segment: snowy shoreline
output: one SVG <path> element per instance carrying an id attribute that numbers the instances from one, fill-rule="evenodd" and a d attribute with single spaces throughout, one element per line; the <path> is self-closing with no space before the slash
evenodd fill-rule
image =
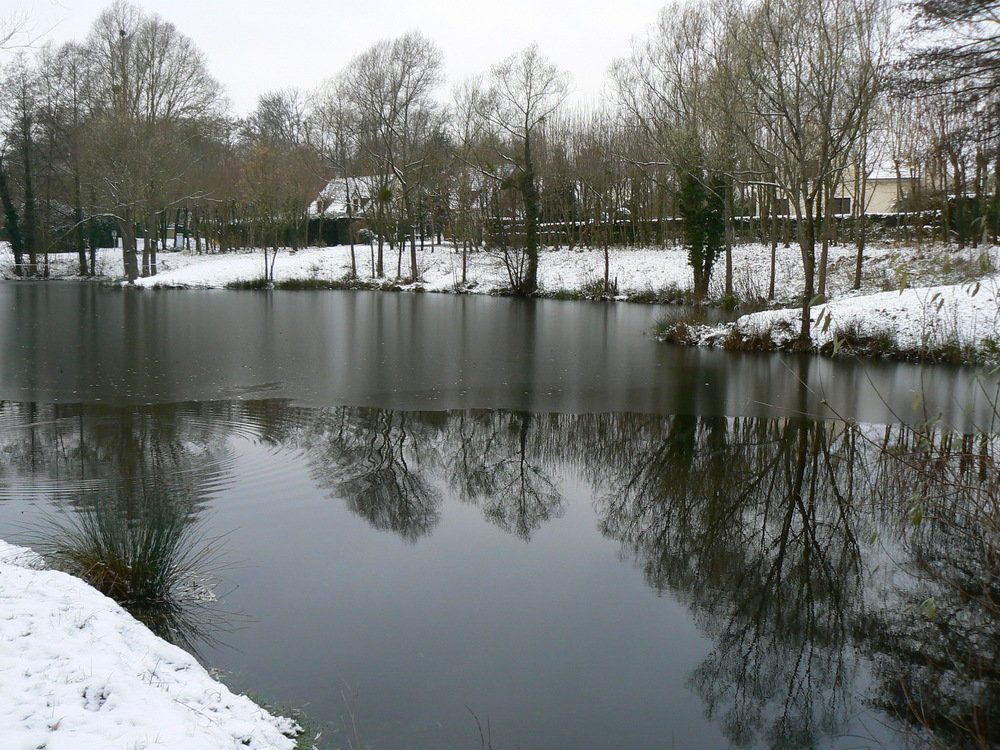
<path id="1" fill-rule="evenodd" d="M 856 252 L 853 245 L 831 245 L 826 302 L 812 307 L 814 349 L 830 351 L 835 336 L 890 337 L 899 354 L 950 349 L 960 350 L 980 361 L 1000 360 L 1000 276 L 992 270 L 1000 267 L 1000 249 L 995 247 L 960 250 L 940 245 L 874 244 L 866 249 L 862 289 L 851 290 Z M 721 346 L 751 338 L 774 349 L 789 349 L 798 331 L 800 311 L 794 302 L 804 280 L 797 246 L 778 247 L 775 265 L 775 301 L 765 304 L 769 309 L 744 315 L 732 323 L 713 326 L 690 326 L 683 336 L 670 337 L 692 345 Z M 612 248 L 608 253 L 609 279 L 616 289 L 607 299 L 663 302 L 684 299 L 692 287 L 691 272 L 683 247 L 660 248 Z M 263 278 L 264 254 L 262 250 L 200 255 L 183 251 L 160 251 L 157 275 L 135 281 L 136 288 L 219 289 L 235 284 L 250 285 Z M 418 251 L 419 280 L 409 284 L 386 283 L 392 290 L 409 291 L 498 294 L 511 285 L 499 256 L 488 252 L 469 252 L 464 284 L 462 254 L 445 245 Z M 543 249 L 539 264 L 539 281 L 543 296 L 585 298 L 603 290 L 605 255 L 599 248 Z M 344 282 L 351 268 L 348 246 L 279 251 L 274 268 L 275 283 L 310 282 L 318 288 Z M 736 299 L 764 306 L 770 285 L 770 247 L 750 243 L 733 248 L 733 288 Z M 124 276 L 120 250 L 101 249 L 96 260 L 99 280 L 118 280 Z M 73 255 L 52 256 L 51 277 L 77 279 Z M 372 248 L 358 244 L 356 252 L 359 282 L 371 282 Z M 719 258 L 713 276 L 709 297 L 719 301 L 724 293 L 724 260 Z M 15 279 L 9 248 L 0 246 L 0 278 Z M 385 250 L 386 275 L 392 278 L 399 263 L 396 251 Z M 871 351 L 868 356 L 880 356 L 886 352 Z M 855 346 L 851 353 L 866 354 Z"/>
<path id="2" fill-rule="evenodd" d="M 3 698 L 0 714 L 0 732 L 5 750 L 104 748 L 174 747 L 189 750 L 220 750 L 227 748 L 282 750 L 294 749 L 298 727 L 291 719 L 273 716 L 245 696 L 235 694 L 206 671 L 191 654 L 159 638 L 110 599 L 75 577 L 45 568 L 33 551 L 0 541 L 0 694 Z"/>

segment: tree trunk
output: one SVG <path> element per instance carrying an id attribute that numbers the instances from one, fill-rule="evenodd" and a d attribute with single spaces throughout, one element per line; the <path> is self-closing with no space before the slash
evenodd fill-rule
<path id="1" fill-rule="evenodd" d="M 124 272 L 128 283 L 133 283 L 138 278 L 140 274 L 138 262 L 136 242 L 136 233 L 134 223 L 128 220 L 118 219 L 118 225 L 122 243 L 123 263 Z"/>
<path id="2" fill-rule="evenodd" d="M 17 276 L 24 276 L 24 242 L 18 214 L 9 192 L 9 187 L 5 170 L 0 163 L 0 199 L 2 203 L 7 231 L 10 241 L 14 258 L 14 271 Z"/>
<path id="3" fill-rule="evenodd" d="M 353 216 L 353 204 L 350 189 L 350 181 L 345 177 L 346 212 L 347 214 L 347 230 L 350 247 L 351 269 L 351 274 L 352 278 L 357 277 L 357 270 L 354 229 Z M 338 241 L 340 240 L 338 235 Z"/>
<path id="4" fill-rule="evenodd" d="M 772 185 L 768 192 L 770 215 L 769 227 L 770 257 L 770 270 L 768 300 L 774 300 L 776 291 L 776 260 L 778 240 L 779 222 L 779 218 L 777 214 L 777 207 L 776 190 Z"/>
<path id="5" fill-rule="evenodd" d="M 279 239 L 277 230 L 276 229 L 274 236 L 273 252 L 271 256 L 269 268 L 266 271 L 266 280 L 273 283 L 274 279 L 274 268 L 279 249 Z"/>
<path id="6" fill-rule="evenodd" d="M 93 218 L 87 218 L 87 225 L 88 229 L 87 234 L 87 242 L 89 253 L 89 258 L 90 274 L 93 276 L 97 274 L 96 253 L 98 241 L 97 241 Z"/>
<path id="7" fill-rule="evenodd" d="M 949 244 L 951 235 L 950 231 L 951 215 L 950 206 L 948 198 L 947 177 L 945 163 L 943 157 L 938 159 L 938 171 L 940 175 L 941 183 L 940 187 L 942 206 L 941 219 L 942 223 L 941 230 L 943 244 Z"/>
<path id="8" fill-rule="evenodd" d="M 823 196 L 822 209 L 823 214 L 821 248 L 818 271 L 817 295 L 825 300 L 826 294 L 826 283 L 829 248 L 833 217 L 832 212 L 832 197 L 833 187 L 828 185 L 820 192 Z"/>
<path id="9" fill-rule="evenodd" d="M 856 262 L 853 289 L 860 290 L 862 282 L 863 261 L 866 244 L 867 228 L 867 180 L 868 176 L 866 170 L 861 170 L 856 181 L 856 197 L 854 209 L 855 217 Z M 897 183 L 897 191 L 899 188 L 899 183 Z"/>
<path id="10" fill-rule="evenodd" d="M 728 298 L 732 299 L 734 293 L 733 276 L 733 262 L 732 253 L 734 241 L 732 209 L 733 205 L 732 198 L 732 191 L 731 184 L 726 183 L 724 197 L 725 248 L 726 273 L 725 282 L 725 293 Z M 708 279 L 706 277 L 705 286 L 705 293 L 707 294 Z"/>
<path id="11" fill-rule="evenodd" d="M 383 202 L 381 196 L 379 196 L 376 211 L 377 250 L 376 269 L 376 275 L 380 278 L 384 276 L 384 228 L 383 224 L 384 212 Z"/>
<path id="12" fill-rule="evenodd" d="M 804 210 L 799 219 L 799 240 L 804 272 L 804 281 L 799 336 L 795 347 L 800 351 L 808 350 L 811 345 L 811 307 L 815 294 L 815 250 L 816 234 L 815 197 L 806 196 L 804 200 Z"/>
<path id="13" fill-rule="evenodd" d="M 195 249 L 195 253 L 198 255 L 202 255 L 201 221 L 200 223 L 201 213 L 197 208 L 192 221 L 192 234 L 194 235 Z"/>
<path id="14" fill-rule="evenodd" d="M 526 264 L 523 276 L 520 281 L 518 292 L 525 294 L 534 294 L 538 289 L 539 229 L 541 212 L 540 201 L 531 149 L 531 140 L 530 133 L 526 133 L 524 144 L 524 172 L 521 183 L 521 191 L 525 206 L 525 244 Z"/>
<path id="15" fill-rule="evenodd" d="M 967 229 L 965 200 L 964 193 L 964 176 L 962 172 L 957 153 L 954 153 L 951 158 L 954 172 L 954 187 L 955 205 L 953 215 L 953 220 L 955 224 L 957 244 L 959 250 L 965 250 Z"/>
<path id="16" fill-rule="evenodd" d="M 150 218 L 148 215 L 143 227 L 143 246 L 142 255 L 141 276 L 145 278 L 149 276 L 150 264 L 150 245 L 151 241 Z"/>
<path id="17" fill-rule="evenodd" d="M 31 154 L 31 143 L 26 132 L 23 143 L 24 147 L 23 166 L 24 188 L 23 226 L 22 231 L 25 250 L 28 256 L 28 274 L 37 274 L 37 220 L 35 206 L 35 198 L 33 184 L 33 174 Z"/>
<path id="18" fill-rule="evenodd" d="M 74 243 L 77 249 L 78 259 L 78 269 L 81 276 L 85 276 L 93 272 L 92 268 L 88 270 L 86 238 L 84 232 L 84 212 L 82 204 L 82 184 L 78 165 L 74 164 L 73 173 L 73 197 Z"/>
<path id="19" fill-rule="evenodd" d="M 418 275 L 416 244 L 416 235 L 415 216 L 412 201 L 408 190 L 404 192 L 404 203 L 407 216 L 407 221 L 409 232 L 409 242 L 410 250 L 409 254 L 410 266 L 410 282 L 416 282 Z"/>

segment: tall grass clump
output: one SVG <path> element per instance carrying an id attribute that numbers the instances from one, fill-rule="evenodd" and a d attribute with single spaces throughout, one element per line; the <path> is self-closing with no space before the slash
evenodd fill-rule
<path id="1" fill-rule="evenodd" d="M 144 488 L 137 490 L 123 487 L 108 494 L 84 496 L 73 506 L 46 517 L 32 533 L 31 546 L 52 567 L 78 577 L 111 598 L 162 638 L 193 651 L 198 641 L 215 641 L 213 633 L 231 617 L 216 612 L 218 574 L 223 566 L 217 538 L 205 539 L 188 498 L 173 497 L 163 490 Z"/>
<path id="2" fill-rule="evenodd" d="M 689 305 L 694 303 L 692 291 L 675 284 L 669 283 L 655 290 L 651 286 L 644 289 L 626 291 L 625 295 L 630 302 L 650 304 L 680 304 Z"/>
<path id="3" fill-rule="evenodd" d="M 790 348 L 790 343 L 793 330 L 791 326 L 786 320 L 782 319 L 764 321 L 742 319 L 729 326 L 722 340 L 722 347 L 731 350 L 749 352 L 768 352 Z"/>
<path id="4" fill-rule="evenodd" d="M 710 327 L 711 321 L 704 308 L 697 307 L 668 310 L 655 321 L 652 332 L 655 337 L 663 342 L 690 345 L 697 345 L 702 334 Z"/>

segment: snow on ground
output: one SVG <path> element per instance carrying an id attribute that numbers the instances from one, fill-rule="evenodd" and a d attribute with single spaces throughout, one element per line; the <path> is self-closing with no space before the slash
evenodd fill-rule
<path id="1" fill-rule="evenodd" d="M 162 286 L 196 288 L 220 288 L 232 281 L 262 279 L 264 267 L 263 251 L 204 254 L 171 251 L 159 252 L 158 275 L 136 281 L 137 286 Z M 620 293 L 633 293 L 670 287 L 690 288 L 691 271 L 683 248 L 612 248 L 609 252 L 611 282 L 617 280 Z M 597 249 L 546 249 L 540 254 L 539 281 L 544 291 L 574 290 L 604 278 L 604 253 Z M 306 248 L 294 253 L 281 249 L 274 265 L 274 277 L 277 282 L 289 279 L 340 279 L 350 271 L 350 249 L 346 245 L 326 248 Z M 462 255 L 447 245 L 417 252 L 421 287 L 429 291 L 453 291 L 462 283 Z M 756 244 L 736 246 L 733 253 L 734 279 L 737 293 L 743 296 L 767 296 L 770 263 L 768 247 Z M 469 254 L 465 288 L 488 294 L 511 285 L 498 254 L 474 251 Z M 780 299 L 784 290 L 797 290 L 802 280 L 801 263 L 797 247 L 778 247 L 776 288 Z M 124 271 L 120 249 L 101 249 L 98 254 L 97 271 L 103 277 L 121 279 Z M 880 274 L 893 274 L 886 270 L 899 249 L 878 246 L 867 250 L 867 263 Z M 51 255 L 51 274 L 56 277 L 73 276 L 76 266 L 74 255 Z M 356 248 L 358 275 L 363 279 L 372 276 L 372 249 L 360 244 Z M 10 249 L 5 243 L 0 243 L 0 278 L 14 278 Z M 854 256 L 852 247 L 838 246 L 832 249 L 831 267 L 837 269 Z M 398 264 L 397 252 L 385 250 L 386 275 L 393 278 Z M 713 291 L 721 292 L 724 276 L 721 258 L 714 274 Z M 404 254 L 402 272 L 408 274 L 408 258 Z"/>
<path id="2" fill-rule="evenodd" d="M 3 750 L 78 750 L 85 748 L 133 750 L 158 747 L 198 750 L 294 748 L 295 742 L 289 737 L 298 729 L 291 720 L 272 716 L 244 696 L 236 695 L 216 680 L 188 653 L 160 639 L 108 598 L 80 580 L 60 572 L 42 569 L 38 558 L 27 549 L 0 542 L 0 738 Z"/>
<path id="3" fill-rule="evenodd" d="M 1000 276 L 992 276 L 975 283 L 919 288 L 837 299 L 812 308 L 811 331 L 814 346 L 820 347 L 837 337 L 844 338 L 846 330 L 872 337 L 882 334 L 890 336 L 896 348 L 904 352 L 936 352 L 952 347 L 970 346 L 991 351 L 995 358 L 1000 343 Z M 742 316 L 734 325 L 743 335 L 769 331 L 773 342 L 780 348 L 790 346 L 798 334 L 801 318 L 800 309 L 781 309 Z M 726 331 L 723 327 L 704 330 L 705 343 L 709 343 Z"/>

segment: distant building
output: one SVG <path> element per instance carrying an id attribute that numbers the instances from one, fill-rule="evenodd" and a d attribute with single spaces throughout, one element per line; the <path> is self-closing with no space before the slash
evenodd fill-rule
<path id="1" fill-rule="evenodd" d="M 384 177 L 374 175 L 362 176 L 336 177 L 328 181 L 308 208 L 308 215 L 312 218 L 342 218 L 352 215 L 356 217 L 363 215 L 377 198 Z M 395 183 L 395 179 L 390 177 L 390 190 Z M 351 211 L 348 211 L 348 196 L 350 197 Z"/>
<path id="2" fill-rule="evenodd" d="M 866 180 L 863 207 L 863 213 L 869 216 L 895 214 L 906 210 L 918 184 L 918 178 L 909 175 L 904 168 L 899 176 L 891 165 L 874 171 Z M 837 190 L 832 202 L 832 213 L 836 216 L 850 216 L 857 207 L 856 203 L 859 198 L 855 179 L 852 175 L 845 178 Z M 776 215 L 781 216 L 793 215 L 788 197 L 776 199 Z"/>

